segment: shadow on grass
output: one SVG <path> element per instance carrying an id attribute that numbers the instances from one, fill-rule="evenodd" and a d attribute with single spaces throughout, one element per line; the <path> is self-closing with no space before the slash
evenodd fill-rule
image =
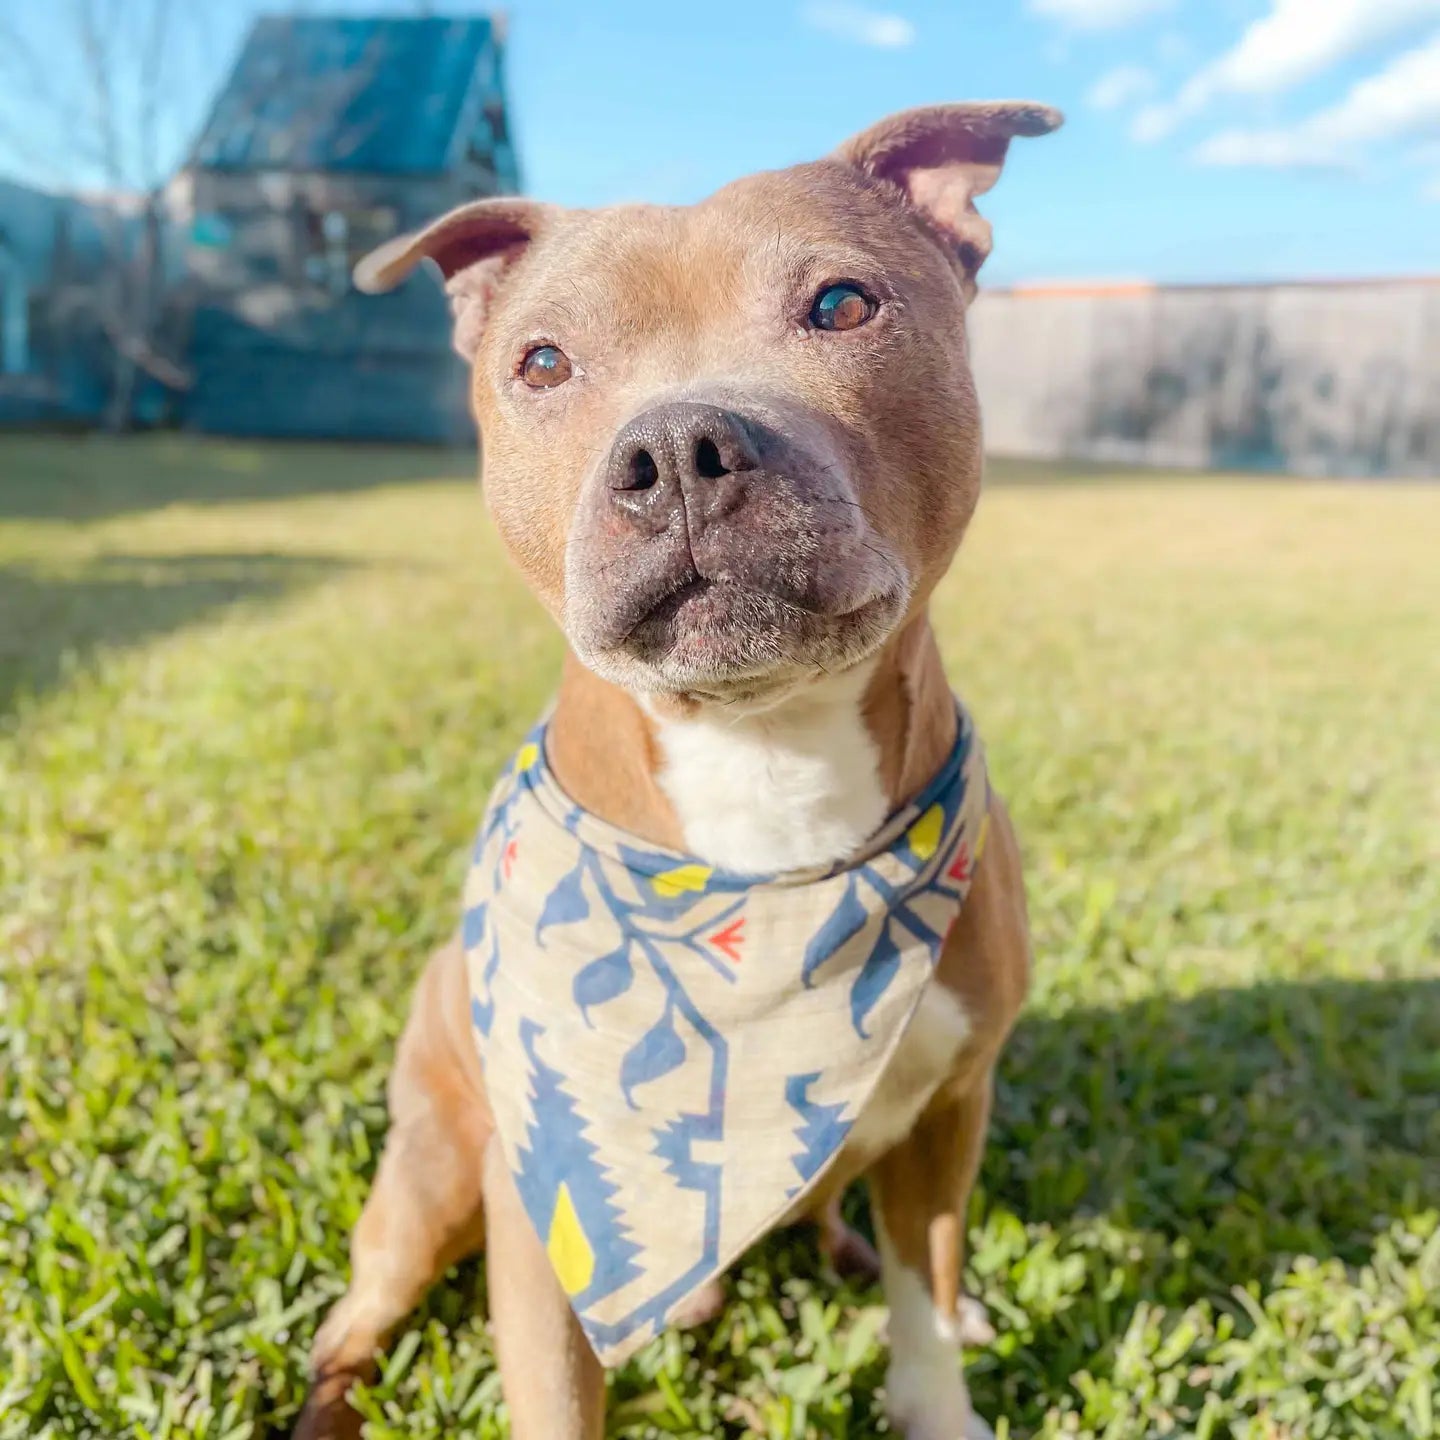
<path id="1" fill-rule="evenodd" d="M 239 601 L 278 597 L 330 577 L 351 563 L 338 558 L 261 553 L 208 553 L 187 555 L 107 554 L 66 569 L 13 565 L 0 568 L 0 716 L 10 709 L 22 694 L 46 691 L 98 650 L 130 646 L 180 628 Z"/>
<path id="2" fill-rule="evenodd" d="M 1117 1010 L 1081 1010 L 1023 1021 L 1002 1060 L 997 1116 L 983 1175 L 987 1192 L 1028 1221 L 1064 1224 L 1078 1213 L 1100 1215 L 1126 1228 L 1186 1239 L 1194 1273 L 1229 1287 L 1267 1272 L 1277 1255 L 1301 1253 L 1358 1264 L 1367 1255 L 1378 1221 L 1434 1203 L 1440 1184 L 1440 978 L 1401 981 L 1325 981 L 1209 991 L 1185 1000 L 1162 997 Z"/>
<path id="3" fill-rule="evenodd" d="M 1385 1222 L 1434 1205 L 1440 1178 L 1440 979 L 1266 984 L 1024 1019 L 1006 1053 L 982 1178 L 984 1211 L 1001 1205 L 1028 1224 L 1049 1226 L 1059 1246 L 1049 1265 L 1080 1255 L 1078 1287 L 1052 1315 L 1035 1314 L 1017 1355 L 979 1354 L 969 1368 L 980 1412 L 1007 1415 L 1027 1434 L 1078 1370 L 1108 1374 L 1120 1338 L 1142 1304 L 1182 1307 L 1205 1297 L 1233 1311 L 1232 1288 L 1254 1281 L 1266 1284 L 1285 1259 L 1300 1254 L 1362 1265 Z M 787 1311 L 792 1282 L 833 1292 L 807 1230 L 776 1232 L 739 1262 L 726 1282 L 732 1308 L 715 1325 L 695 1332 L 696 1361 L 720 1395 L 804 1359 L 804 1350 L 764 1342 L 762 1355 L 733 1354 L 727 1341 L 750 1294 L 765 1296 Z M 461 1326 L 483 1300 L 484 1282 L 476 1262 L 469 1262 L 433 1293 L 412 1325 Z M 878 1412 L 884 1358 L 871 1353 L 850 1373 L 847 1388 L 856 1417 Z M 624 1414 L 653 1401 L 654 1383 L 631 1367 L 616 1375 L 610 1402 Z M 845 1197 L 851 1222 L 871 1231 L 863 1184 Z M 1019 1270 L 1008 1267 L 988 1278 L 1013 1298 Z M 878 1304 L 881 1293 L 847 1286 L 852 1298 Z M 1032 1252 L 1022 1244 L 1007 1267 L 1021 1266 Z M 868 1435 L 861 1421 L 844 1433 Z"/>
<path id="4" fill-rule="evenodd" d="M 986 1208 L 1001 1204 L 1025 1222 L 1063 1228 L 1093 1218 L 1181 1247 L 1188 1283 L 1173 1285 L 1173 1268 L 1161 1257 L 1132 1256 L 1142 1267 L 1155 1261 L 1153 1298 L 1182 1303 L 1268 1274 L 1278 1258 L 1302 1254 L 1360 1265 L 1384 1222 L 1436 1204 L 1440 1182 L 1440 978 L 1386 981 L 1324 981 L 1208 991 L 1185 1000 L 1161 996 L 1117 1009 L 1079 1008 L 1057 1016 L 1026 1015 L 1002 1055 L 994 1114 L 980 1180 Z M 870 1233 L 862 1185 L 847 1195 L 847 1210 Z"/>
<path id="5" fill-rule="evenodd" d="M 1201 1300 L 1232 1317 L 1240 1336 L 1253 1327 L 1234 1292 L 1253 1283 L 1264 1290 L 1299 1255 L 1358 1267 L 1373 1263 L 1376 1240 L 1389 1223 L 1435 1208 L 1440 1179 L 1440 979 L 1270 984 L 1025 1020 L 1005 1056 L 983 1180 L 986 1208 L 1001 1205 L 1029 1225 L 1048 1225 L 1056 1247 L 1047 1264 L 1076 1266 L 1068 1298 L 1057 1298 L 1043 1278 L 1015 1356 L 979 1356 L 971 1376 L 979 1408 L 1034 1426 L 1078 1371 L 1106 1378 L 1117 1372 L 1122 1339 L 1145 1307 L 1162 1304 L 1174 1313 Z M 1011 1295 L 1024 1285 L 1013 1270 L 1000 1287 Z"/>
<path id="6" fill-rule="evenodd" d="M 476 454 L 471 450 L 316 442 L 249 442 L 173 435 L 127 436 L 0 434 L 0 520 L 90 521 L 177 504 L 198 505 L 289 499 L 311 494 L 343 494 L 382 486 L 447 477 L 470 478 L 477 472 Z"/>

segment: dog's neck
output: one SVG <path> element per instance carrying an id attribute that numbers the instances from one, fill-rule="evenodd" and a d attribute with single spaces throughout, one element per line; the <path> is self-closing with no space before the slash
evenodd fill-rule
<path id="1" fill-rule="evenodd" d="M 873 659 L 841 675 L 825 677 L 769 709 L 737 715 L 710 708 L 683 714 L 640 700 L 568 659 L 549 736 L 549 756 L 561 786 L 585 809 L 647 841 L 687 852 L 724 869 L 768 874 L 843 860 L 859 849 L 893 809 L 920 791 L 941 765 L 955 739 L 955 709 L 927 619 L 917 618 Z"/>

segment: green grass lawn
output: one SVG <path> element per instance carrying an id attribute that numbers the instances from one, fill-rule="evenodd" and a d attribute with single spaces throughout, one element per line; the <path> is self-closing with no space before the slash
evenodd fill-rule
<path id="1" fill-rule="evenodd" d="M 1038 965 L 1035 995 L 1007 1056 L 973 1224 L 970 1279 L 1001 1330 L 994 1348 L 968 1357 L 977 1406 L 1016 1436 L 1413 1437 L 1437 1434 L 1440 1380 L 1440 488 L 1088 476 L 1062 485 L 998 467 L 959 566 L 937 599 L 937 620 L 953 678 L 975 710 L 1026 848 Z M 296 1416 L 313 1327 L 346 1278 L 346 1243 L 384 1137 L 383 1084 L 414 977 L 456 918 L 464 849 L 494 773 L 550 691 L 558 639 L 507 569 L 460 457 L 396 450 L 0 439 L 0 1436 L 279 1438 Z M 770 1241 L 733 1273 L 726 1315 L 704 1331 L 662 1338 L 613 1379 L 614 1435 L 882 1435 L 879 1291 L 837 1284 L 802 1234 Z M 434 1292 L 363 1401 L 375 1437 L 505 1434 L 485 1317 L 483 1266 L 465 1265 Z"/>

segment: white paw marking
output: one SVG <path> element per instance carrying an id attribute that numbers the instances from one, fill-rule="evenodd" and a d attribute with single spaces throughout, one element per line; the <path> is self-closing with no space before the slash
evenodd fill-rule
<path id="1" fill-rule="evenodd" d="M 891 1356 L 886 1375 L 886 1407 L 893 1424 L 910 1440 L 991 1440 L 990 1427 L 972 1410 L 954 1339 L 944 1335 L 929 1292 L 919 1275 L 899 1261 L 881 1223 L 877 1223 L 877 1237 L 882 1258 L 884 1287 L 889 1308 L 889 1340 Z"/>
<path id="2" fill-rule="evenodd" d="M 990 1321 L 986 1307 L 979 1301 L 965 1295 L 960 1300 L 953 1315 L 942 1315 L 937 1311 L 935 1318 L 937 1332 L 941 1338 L 954 1345 L 974 1348 L 988 1345 L 996 1339 L 996 1333 Z"/>

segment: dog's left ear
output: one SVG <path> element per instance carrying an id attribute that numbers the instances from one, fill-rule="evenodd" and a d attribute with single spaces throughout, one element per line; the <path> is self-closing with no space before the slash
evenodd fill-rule
<path id="1" fill-rule="evenodd" d="M 503 197 L 469 203 L 449 212 L 416 233 L 398 236 L 366 255 L 355 266 L 353 278 L 359 291 L 380 294 L 400 284 L 423 261 L 431 261 L 438 269 L 451 304 L 454 319 L 453 346 L 462 357 L 472 361 L 500 289 L 512 268 L 560 212 L 557 207 L 521 198 Z"/>
<path id="2" fill-rule="evenodd" d="M 834 157 L 894 186 L 938 228 L 960 265 L 966 298 L 974 297 L 976 272 L 991 250 L 991 226 L 976 212 L 973 199 L 991 188 L 999 176 L 1011 138 L 1044 135 L 1058 128 L 1064 119 L 1058 110 L 1036 103 L 999 101 L 922 107 L 893 115 L 851 138 L 836 151 Z"/>

